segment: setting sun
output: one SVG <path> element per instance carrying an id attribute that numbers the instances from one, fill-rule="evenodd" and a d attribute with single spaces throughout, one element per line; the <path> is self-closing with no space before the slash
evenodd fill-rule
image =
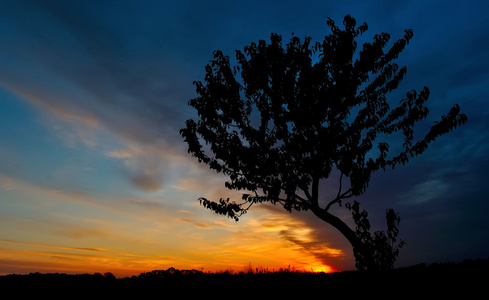
<path id="1" fill-rule="evenodd" d="M 337 272 L 337 270 L 335 270 L 332 268 L 328 266 L 310 266 L 310 270 L 311 268 L 312 272 L 318 273 L 325 272 L 323 273 L 328 273 Z"/>

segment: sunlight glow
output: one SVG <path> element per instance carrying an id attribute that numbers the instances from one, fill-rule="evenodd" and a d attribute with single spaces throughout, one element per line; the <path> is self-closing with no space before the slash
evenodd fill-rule
<path id="1" fill-rule="evenodd" d="M 310 269 L 315 273 L 322 273 L 320 272 L 329 273 L 336 272 L 338 271 L 329 266 L 325 266 L 323 265 L 321 266 L 311 266 Z"/>
<path id="2" fill-rule="evenodd" d="M 205 272 L 217 272 L 226 271 L 241 272 L 245 266 L 252 265 L 272 272 L 292 268 L 297 271 L 312 272 L 328 272 L 335 271 L 320 257 L 342 259 L 342 250 L 328 248 L 315 240 L 313 229 L 292 215 L 262 210 L 256 210 L 238 222 L 208 213 L 192 201 L 179 203 L 166 200 L 190 194 L 189 199 L 195 199 L 191 191 L 178 191 L 178 196 L 174 196 L 172 188 L 157 194 L 164 199 L 159 201 L 148 197 L 134 198 L 106 196 L 92 197 L 89 193 L 83 194 L 46 187 L 0 174 L 0 206 L 11 211 L 10 215 L 1 215 L 0 224 L 4 227 L 9 225 L 11 230 L 4 233 L 0 240 L 0 263 L 4 266 L 1 271 L 3 275 L 10 273 L 48 272 L 73 273 L 97 273 L 111 272 L 117 277 L 133 276 L 145 272 L 171 268 L 201 270 Z M 35 209 L 37 218 L 30 220 L 16 217 L 21 214 L 29 215 Z M 45 206 L 51 209 L 42 210 Z"/>

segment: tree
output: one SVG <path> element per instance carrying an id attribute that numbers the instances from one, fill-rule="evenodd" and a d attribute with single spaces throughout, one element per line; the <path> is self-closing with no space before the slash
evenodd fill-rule
<path id="1" fill-rule="evenodd" d="M 239 204 L 223 198 L 217 202 L 202 198 L 198 199 L 204 207 L 236 220 L 255 203 L 270 203 L 283 206 L 287 211 L 310 210 L 319 218 L 340 231 L 352 245 L 359 270 L 378 270 L 392 267 L 402 243 L 397 243 L 399 216 L 392 210 L 387 210 L 387 234 L 380 230 L 371 235 L 366 211 L 360 211 L 358 201 L 344 205 L 350 211 L 357 227 L 353 230 L 341 219 L 332 213 L 332 206 L 342 207 L 343 200 L 364 194 L 373 172 L 407 163 L 412 158 L 423 153 L 435 139 L 468 120 L 457 105 L 430 128 L 422 138 L 414 140 L 414 125 L 428 116 L 428 109 L 425 105 L 430 93 L 426 86 L 419 92 L 412 90 L 393 108 L 387 99 L 387 94 L 398 87 L 406 72 L 406 67 L 400 67 L 394 62 L 413 36 L 412 30 L 405 30 L 405 35 L 387 48 L 391 35 L 384 33 L 375 35 L 372 42 L 363 44 L 362 50 L 357 53 L 357 39 L 368 29 L 365 23 L 357 27 L 355 19 L 348 14 L 343 21 L 344 29 L 340 29 L 329 17 L 327 23 L 331 31 L 322 42 L 312 43 L 310 36 L 302 40 L 294 35 L 284 47 L 281 35 L 272 33 L 269 42 L 262 40 L 236 51 L 236 65 L 232 68 L 230 58 L 219 51 L 213 52 L 213 58 L 205 68 L 205 80 L 194 82 L 198 96 L 190 100 L 189 105 L 196 109 L 200 120 L 186 120 L 186 126 L 180 132 L 191 154 L 214 170 L 230 177 L 225 184 L 228 189 L 245 191 Z M 339 178 L 339 187 L 335 197 L 325 204 L 319 193 L 320 182 L 336 174 Z M 388 137 L 400 137 L 400 150 L 392 155 Z"/>

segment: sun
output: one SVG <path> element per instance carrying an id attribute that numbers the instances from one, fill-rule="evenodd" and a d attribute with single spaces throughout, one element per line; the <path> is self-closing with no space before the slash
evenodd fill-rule
<path id="1" fill-rule="evenodd" d="M 315 266 L 310 266 L 310 270 L 315 273 L 323 273 L 321 272 L 327 273 L 331 273 L 336 272 L 338 271 L 329 266 L 325 265 L 313 265 Z"/>

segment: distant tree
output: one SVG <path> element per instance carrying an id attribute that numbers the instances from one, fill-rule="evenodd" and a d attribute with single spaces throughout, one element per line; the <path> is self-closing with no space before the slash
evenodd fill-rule
<path id="1" fill-rule="evenodd" d="M 108 272 L 104 273 L 104 278 L 107 279 L 116 279 L 115 274 L 114 276 L 111 272 Z"/>
<path id="2" fill-rule="evenodd" d="M 329 17 L 327 23 L 332 32 L 321 42 L 311 43 L 310 36 L 302 40 L 294 35 L 284 48 L 281 35 L 272 33 L 269 42 L 262 40 L 235 52 L 237 65 L 232 68 L 229 57 L 215 50 L 213 59 L 205 68 L 206 73 L 204 82 L 194 82 L 198 96 L 188 102 L 196 109 L 200 120 L 186 120 L 186 126 L 180 132 L 191 154 L 214 170 L 230 177 L 225 184 L 228 189 L 245 191 L 239 204 L 222 198 L 217 202 L 200 197 L 200 205 L 236 220 L 254 204 L 265 202 L 283 206 L 287 211 L 310 210 L 318 217 L 341 232 L 352 245 L 358 270 L 375 270 L 392 268 L 403 242 L 397 240 L 400 217 L 391 209 L 387 210 L 387 232 L 378 231 L 371 234 L 366 210 L 360 210 L 358 201 L 344 205 L 351 213 L 356 225 L 353 229 L 331 211 L 333 206 L 342 207 L 343 200 L 364 194 L 373 172 L 407 163 L 409 159 L 423 153 L 436 138 L 466 122 L 467 118 L 456 105 L 427 131 L 423 138 L 414 141 L 414 125 L 428 116 L 428 109 L 425 105 L 430 93 L 426 86 L 419 92 L 412 90 L 394 108 L 387 102 L 387 94 L 397 88 L 406 73 L 406 67 L 400 67 L 394 62 L 413 36 L 412 30 L 405 30 L 405 36 L 387 47 L 391 35 L 384 33 L 374 35 L 373 42 L 365 44 L 358 54 L 356 39 L 368 29 L 366 24 L 356 27 L 356 20 L 348 14 L 343 21 L 344 29 L 340 29 Z M 339 181 L 339 187 L 335 197 L 326 202 L 319 195 L 320 181 L 332 177 Z M 391 155 L 387 137 L 401 136 L 400 151 Z"/>

